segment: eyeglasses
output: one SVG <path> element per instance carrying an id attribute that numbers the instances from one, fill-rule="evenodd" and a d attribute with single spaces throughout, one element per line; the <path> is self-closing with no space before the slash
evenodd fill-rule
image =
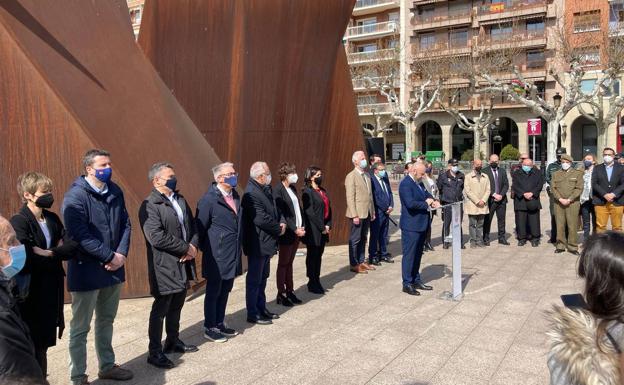
<path id="1" fill-rule="evenodd" d="M 222 174 L 219 176 L 225 177 L 223 178 L 227 177 L 231 177 L 234 176 L 238 177 L 238 173 L 234 172 L 232 173 Z"/>

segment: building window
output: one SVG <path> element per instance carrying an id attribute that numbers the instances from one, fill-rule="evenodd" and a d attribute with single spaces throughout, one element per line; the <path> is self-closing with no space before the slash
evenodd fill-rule
<path id="1" fill-rule="evenodd" d="M 545 25 L 544 21 L 540 20 L 536 21 L 527 21 L 526 26 L 526 30 L 529 34 L 533 34 L 540 35 L 544 33 Z"/>
<path id="2" fill-rule="evenodd" d="M 399 47 L 399 43 L 398 39 L 394 39 L 388 39 L 386 47 L 389 48 L 397 48 Z"/>
<path id="3" fill-rule="evenodd" d="M 579 50 L 578 53 L 580 63 L 585 66 L 594 66 L 600 64 L 600 52 L 598 47 L 591 48 L 587 48 Z"/>
<path id="4" fill-rule="evenodd" d="M 137 8 L 130 10 L 130 15 L 131 23 L 134 24 L 139 24 L 141 21 L 141 13 L 142 13 L 140 8 Z"/>
<path id="5" fill-rule="evenodd" d="M 575 33 L 578 33 L 592 31 L 596 31 L 600 30 L 600 10 L 591 10 L 593 11 L 579 12 L 573 14 L 573 28 Z"/>
<path id="6" fill-rule="evenodd" d="M 428 6 L 424 7 L 420 7 L 418 10 L 418 16 L 420 21 L 425 21 L 433 19 L 435 15 L 435 7 L 433 6 Z"/>
<path id="7" fill-rule="evenodd" d="M 435 44 L 435 34 L 433 33 L 429 33 L 427 34 L 421 34 L 420 37 L 420 50 L 424 50 L 432 48 Z"/>
<path id="8" fill-rule="evenodd" d="M 581 81 L 580 85 L 580 89 L 582 93 L 588 95 L 592 93 L 596 84 L 597 79 L 587 79 Z M 601 88 L 602 95 L 607 97 L 611 96 L 611 86 L 610 88 L 611 81 L 607 78 Z M 620 81 L 617 79 L 613 85 L 613 89 L 614 93 L 618 96 L 620 95 Z"/>
<path id="9" fill-rule="evenodd" d="M 528 69 L 543 68 L 545 65 L 545 55 L 544 51 L 540 50 L 538 51 L 527 51 L 526 54 L 526 66 Z"/>
<path id="10" fill-rule="evenodd" d="M 363 96 L 358 96 L 357 100 L 357 104 L 360 105 L 368 105 L 377 103 L 376 96 L 372 95 L 361 95 Z"/>
<path id="11" fill-rule="evenodd" d="M 497 41 L 509 39 L 512 35 L 513 29 L 511 24 L 504 24 L 500 25 L 494 25 L 490 30 L 490 36 L 492 41 Z"/>
<path id="12" fill-rule="evenodd" d="M 388 14 L 388 21 L 393 22 L 397 24 L 399 24 L 400 17 L 399 12 L 392 12 Z"/>
<path id="13" fill-rule="evenodd" d="M 365 44 L 367 45 L 362 45 L 357 47 L 357 52 L 373 52 L 377 50 L 377 48 L 376 44 Z"/>
<path id="14" fill-rule="evenodd" d="M 451 48 L 456 47 L 466 47 L 468 44 L 468 30 L 458 30 L 456 31 L 450 31 L 449 34 L 449 40 Z"/>
<path id="15" fill-rule="evenodd" d="M 471 8 L 470 3 L 466 2 L 455 1 L 453 2 L 449 2 L 448 5 L 448 13 L 450 17 L 461 16 L 468 16 L 470 13 Z"/>

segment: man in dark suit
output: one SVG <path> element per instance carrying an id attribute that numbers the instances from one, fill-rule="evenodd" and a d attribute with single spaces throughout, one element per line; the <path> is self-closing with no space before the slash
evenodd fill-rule
<path id="1" fill-rule="evenodd" d="M 371 166 L 372 169 L 371 182 L 374 204 L 376 212 L 376 220 L 371 223 L 369 250 L 369 263 L 375 265 L 380 265 L 380 261 L 392 263 L 393 261 L 391 256 L 387 250 L 388 235 L 390 215 L 393 210 L 394 203 L 390 184 L 387 178 L 387 172 L 383 163 L 379 162 Z"/>
<path id="2" fill-rule="evenodd" d="M 166 318 L 165 327 L 167 335 L 164 353 L 180 352 L 178 353 L 195 352 L 199 349 L 195 346 L 184 344 L 179 338 L 179 332 L 181 311 L 185 300 L 188 281 L 195 278 L 194 260 L 197 255 L 198 240 L 195 223 L 191 210 L 185 199 L 177 190 L 177 181 L 173 166 L 165 162 L 160 162 L 153 165 L 149 171 L 149 179 L 154 187 L 140 207 L 139 220 L 146 242 L 150 291 L 154 299 L 149 319 L 149 351 L 147 362 L 157 367 L 168 369 L 175 365 L 163 353 L 163 347 L 161 343 L 163 324 Z"/>
<path id="3" fill-rule="evenodd" d="M 242 274 L 241 255 L 241 219 L 240 198 L 236 190 L 238 175 L 235 170 L 232 163 L 227 162 L 216 166 L 212 169 L 215 182 L 200 200 L 197 209 L 197 224 L 200 243 L 200 248 L 203 252 L 202 267 L 202 275 L 206 280 L 206 289 L 204 301 L 204 337 L 214 342 L 226 342 L 228 337 L 239 335 L 237 331 L 226 326 L 224 322 L 226 308 L 229 295 L 232 289 L 235 277 Z"/>
<path id="4" fill-rule="evenodd" d="M 498 240 L 499 244 L 508 245 L 510 243 L 506 240 L 505 221 L 507 198 L 507 192 L 509 188 L 509 184 L 507 174 L 505 170 L 499 168 L 499 157 L 495 154 L 491 154 L 489 160 L 489 166 L 483 169 L 483 173 L 488 176 L 490 183 L 490 196 L 488 200 L 489 213 L 485 217 L 483 229 L 483 241 L 484 245 L 489 246 L 491 242 L 489 238 L 492 220 L 496 214 L 498 229 Z"/>
<path id="5" fill-rule="evenodd" d="M 615 151 L 611 148 L 605 148 L 603 151 L 603 163 L 595 166 L 592 175 L 592 197 L 596 218 L 596 232 L 602 232 L 606 231 L 609 218 L 611 221 L 612 231 L 622 231 L 622 218 L 624 206 L 624 167 L 615 161 Z"/>
<path id="6" fill-rule="evenodd" d="M 255 162 L 250 169 L 250 179 L 242 199 L 242 227 L 243 251 L 248 258 L 248 270 L 246 278 L 246 296 L 247 322 L 264 325 L 272 323 L 272 319 L 276 319 L 280 316 L 267 310 L 265 290 L 270 268 L 270 259 L 278 251 L 278 237 L 285 233 L 286 223 L 281 219 L 273 198 L 271 186 L 271 175 L 268 165 L 264 162 Z"/>
<path id="7" fill-rule="evenodd" d="M 517 214 L 517 226 L 518 246 L 524 246 L 528 238 L 527 232 L 530 232 L 532 246 L 537 248 L 541 236 L 540 223 L 540 211 L 541 207 L 540 198 L 540 193 L 544 184 L 544 179 L 541 170 L 534 167 L 532 159 L 528 158 L 522 161 L 522 168 L 513 174 L 512 182 L 512 189 L 514 193 L 514 209 Z"/>
<path id="8" fill-rule="evenodd" d="M 432 290 L 431 286 L 424 284 L 421 280 L 419 272 L 427 230 L 430 225 L 429 216 L 429 208 L 436 208 L 440 205 L 427 191 L 423 183 L 426 167 L 421 163 L 417 163 L 410 166 L 408 175 L 401 182 L 399 186 L 399 193 L 401 204 L 401 213 L 400 224 L 403 256 L 402 263 L 402 272 L 403 292 L 412 295 L 420 295 L 417 289 L 426 290 Z"/>

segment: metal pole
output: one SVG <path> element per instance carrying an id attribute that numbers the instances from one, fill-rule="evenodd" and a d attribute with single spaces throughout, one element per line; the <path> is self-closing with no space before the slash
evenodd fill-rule
<path id="1" fill-rule="evenodd" d="M 532 135 L 533 143 L 533 154 L 532 158 L 535 159 L 536 159 L 536 142 L 535 135 Z"/>
<path id="2" fill-rule="evenodd" d="M 462 290 L 461 256 L 461 245 L 462 241 L 461 236 L 461 216 L 462 202 L 458 202 L 452 205 L 452 273 L 452 300 L 459 300 L 463 297 Z"/>

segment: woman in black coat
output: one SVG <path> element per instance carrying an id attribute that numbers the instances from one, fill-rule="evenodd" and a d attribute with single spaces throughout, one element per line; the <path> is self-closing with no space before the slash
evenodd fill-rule
<path id="1" fill-rule="evenodd" d="M 25 246 L 27 257 L 25 267 L 16 277 L 16 295 L 21 316 L 29 328 L 35 348 L 36 358 L 45 377 L 47 370 L 47 360 L 46 356 L 48 347 L 56 345 L 56 337 L 61 338 L 64 328 L 63 304 L 64 300 L 64 272 L 62 261 L 71 258 L 77 245 L 71 240 L 63 244 L 64 227 L 57 215 L 47 210 L 52 206 L 54 200 L 52 194 L 52 182 L 47 176 L 29 171 L 18 178 L 18 192 L 25 204 L 16 215 L 11 218 L 10 222 L 16 233 L 17 239 Z"/>
<path id="2" fill-rule="evenodd" d="M 319 167 L 311 166 L 306 169 L 304 178 L 306 186 L 303 190 L 302 195 L 305 230 L 305 235 L 303 240 L 307 247 L 306 263 L 307 273 L 309 281 L 307 285 L 310 292 L 322 295 L 325 291 L 320 282 L 320 278 L 321 262 L 324 251 L 325 245 L 329 240 L 329 234 L 331 227 L 331 217 L 332 215 L 330 201 L 326 191 L 321 187 L 322 183 L 322 171 Z"/>

